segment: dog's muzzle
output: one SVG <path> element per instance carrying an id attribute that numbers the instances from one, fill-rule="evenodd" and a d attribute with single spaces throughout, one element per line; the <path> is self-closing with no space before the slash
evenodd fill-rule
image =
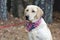
<path id="1" fill-rule="evenodd" d="M 27 21 L 28 19 L 29 21 L 29 16 L 25 16 Z"/>

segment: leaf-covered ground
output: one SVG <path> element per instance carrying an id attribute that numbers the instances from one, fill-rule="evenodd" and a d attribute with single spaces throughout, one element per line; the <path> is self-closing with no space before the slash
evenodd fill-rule
<path id="1" fill-rule="evenodd" d="M 24 29 L 24 26 L 22 25 L 16 25 L 15 27 L 11 26 L 12 27 L 4 28 L 0 29 L 0 40 L 28 40 L 28 38 L 27 34 Z M 49 27 L 52 33 L 53 39 L 56 40 L 60 40 L 60 17 L 59 19 L 60 15 L 59 17 L 60 14 L 58 12 L 58 16 L 55 12 L 56 16 L 55 14 L 53 18 L 54 18 L 54 20 L 52 24 L 48 24 Z M 8 18 L 11 20 L 4 22 L 3 23 L 0 19 L 0 26 L 12 24 L 16 23 L 14 24 L 20 23 L 18 22 L 23 20 L 16 18 L 14 19 L 11 14 L 11 17 Z"/>

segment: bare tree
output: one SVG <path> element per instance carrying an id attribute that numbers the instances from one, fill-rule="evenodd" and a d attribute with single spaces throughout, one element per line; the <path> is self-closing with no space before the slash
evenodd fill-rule
<path id="1" fill-rule="evenodd" d="M 7 20 L 7 7 L 6 6 L 7 0 L 0 0 L 0 20 Z"/>
<path id="2" fill-rule="evenodd" d="M 21 18 L 22 17 L 24 13 L 23 14 L 24 9 L 28 3 L 28 0 L 11 0 L 11 5 L 12 13 L 14 16 L 15 17 L 20 17 Z"/>

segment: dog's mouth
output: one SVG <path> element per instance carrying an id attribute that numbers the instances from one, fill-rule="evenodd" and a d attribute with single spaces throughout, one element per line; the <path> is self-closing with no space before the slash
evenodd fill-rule
<path id="1" fill-rule="evenodd" d="M 31 22 L 33 21 L 29 20 L 29 16 L 25 16 L 25 19 L 28 21 L 26 22 Z"/>

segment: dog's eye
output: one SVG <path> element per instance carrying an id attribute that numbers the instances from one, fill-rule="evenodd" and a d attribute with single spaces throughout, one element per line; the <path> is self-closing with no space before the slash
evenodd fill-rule
<path id="1" fill-rule="evenodd" d="M 35 12 L 33 9 L 32 12 Z"/>
<path id="2" fill-rule="evenodd" d="M 25 11 L 30 11 L 28 9 Z"/>

